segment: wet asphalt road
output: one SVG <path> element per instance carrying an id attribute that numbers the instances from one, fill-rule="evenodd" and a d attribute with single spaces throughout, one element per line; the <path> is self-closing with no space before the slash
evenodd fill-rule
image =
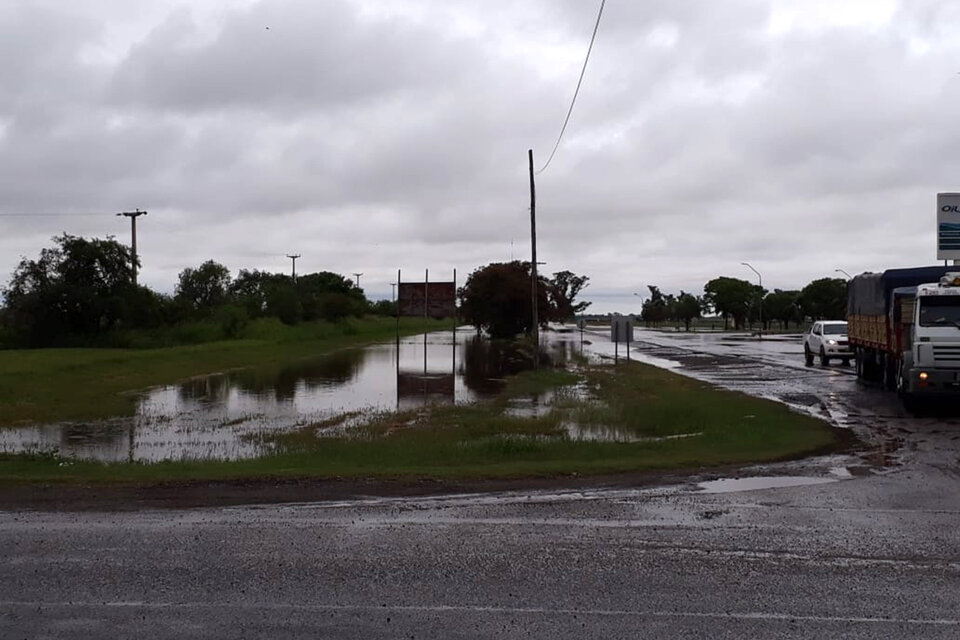
<path id="1" fill-rule="evenodd" d="M 89 638 L 145 636 L 160 638 L 326 637 L 335 638 L 539 637 L 548 638 L 746 638 L 960 638 L 960 420 L 954 416 L 911 418 L 880 391 L 861 388 L 842 367 L 804 368 L 796 342 L 771 340 L 760 343 L 712 337 L 643 333 L 633 355 L 748 392 L 783 399 L 853 430 L 865 444 L 854 453 L 745 469 L 739 474 L 763 485 L 794 485 L 746 490 L 750 483 L 690 483 L 668 487 L 523 493 L 140 513 L 0 513 L 0 638 Z M 601 353 L 608 347 L 595 335 L 593 347 Z"/>

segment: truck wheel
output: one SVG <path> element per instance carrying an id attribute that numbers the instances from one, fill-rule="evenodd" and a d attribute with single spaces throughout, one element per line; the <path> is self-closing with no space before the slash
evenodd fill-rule
<path id="1" fill-rule="evenodd" d="M 806 366 L 813 366 L 814 362 L 814 357 L 807 344 L 804 344 L 804 352 L 805 362 Z"/>
<path id="2" fill-rule="evenodd" d="M 905 410 L 909 413 L 914 414 L 918 412 L 919 408 L 919 403 L 916 397 L 910 393 L 908 384 L 902 363 L 897 374 L 896 390 L 898 395 Z"/>
<path id="3" fill-rule="evenodd" d="M 821 366 L 828 366 L 830 359 L 826 354 L 824 349 L 825 348 L 821 347 L 819 357 Z"/>

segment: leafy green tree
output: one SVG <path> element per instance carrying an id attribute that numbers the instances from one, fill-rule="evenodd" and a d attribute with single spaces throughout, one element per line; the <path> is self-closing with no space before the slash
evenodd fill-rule
<path id="1" fill-rule="evenodd" d="M 847 306 L 847 280 L 840 278 L 822 278 L 811 282 L 802 289 L 799 296 L 799 304 L 804 314 L 814 319 L 845 319 Z"/>
<path id="2" fill-rule="evenodd" d="M 357 288 L 353 281 L 339 274 L 325 271 L 298 276 L 296 283 L 296 291 L 299 298 L 305 320 L 323 319 L 330 321 L 336 321 L 349 316 L 362 316 L 367 310 L 369 305 L 361 289 Z"/>
<path id="3" fill-rule="evenodd" d="M 129 249 L 111 237 L 104 239 L 89 239 L 64 234 L 53 239 L 56 246 L 43 249 L 37 260 L 22 259 L 4 292 L 6 324 L 18 343 L 34 346 L 75 343 L 77 338 L 98 336 L 120 327 L 133 326 L 139 312 L 138 301 L 155 299 L 155 294 L 132 283 L 132 257 Z"/>
<path id="4" fill-rule="evenodd" d="M 702 302 L 700 298 L 681 290 L 673 306 L 673 313 L 675 318 L 683 323 L 686 331 L 690 332 L 690 325 L 693 320 L 701 316 L 702 308 Z"/>
<path id="5" fill-rule="evenodd" d="M 592 303 L 583 301 L 574 304 L 575 299 L 588 284 L 589 280 L 588 276 L 579 276 L 567 270 L 554 273 L 554 277 L 550 281 L 550 285 L 548 289 L 548 298 L 553 311 L 553 318 L 559 321 L 568 321 L 583 311 Z"/>
<path id="6" fill-rule="evenodd" d="M 802 317 L 798 305 L 799 291 L 785 291 L 776 289 L 764 298 L 763 313 L 765 320 L 774 321 L 779 321 L 782 329 L 788 329 L 790 322 L 802 322 Z"/>
<path id="7" fill-rule="evenodd" d="M 374 315 L 392 317 L 397 315 L 397 302 L 386 300 L 379 300 L 371 305 L 370 310 Z"/>
<path id="8" fill-rule="evenodd" d="M 179 275 L 179 279 L 175 292 L 175 299 L 184 304 L 191 310 L 202 314 L 210 311 L 227 300 L 227 294 L 231 284 L 231 279 L 229 271 L 225 266 L 209 259 L 197 268 L 186 268 Z"/>
<path id="9" fill-rule="evenodd" d="M 671 317 L 669 301 L 668 297 L 663 294 L 657 286 L 648 285 L 650 296 L 643 304 L 641 314 L 642 319 L 649 324 L 658 325 Z"/>
<path id="10" fill-rule="evenodd" d="M 286 275 L 277 274 L 256 270 L 241 269 L 229 288 L 229 296 L 240 306 L 244 308 L 249 317 L 256 318 L 268 313 L 268 301 L 274 289 L 281 286 L 289 286 L 291 278 Z"/>
<path id="11" fill-rule="evenodd" d="M 493 263 L 472 272 L 458 292 L 463 319 L 496 338 L 505 338 L 532 331 L 533 326 L 531 296 L 531 270 L 529 262 L 514 261 L 507 263 Z M 587 278 L 560 271 L 553 281 L 538 275 L 537 313 L 539 324 L 570 319 L 571 314 L 583 309 L 585 305 L 576 301 L 575 297 L 586 284 Z"/>
<path id="12" fill-rule="evenodd" d="M 733 317 L 735 329 L 742 329 L 752 303 L 755 306 L 759 293 L 761 297 L 765 291 L 747 281 L 736 278 L 722 276 L 711 280 L 704 285 L 704 292 L 703 301 L 717 313 L 723 317 L 726 329 L 728 318 Z"/>

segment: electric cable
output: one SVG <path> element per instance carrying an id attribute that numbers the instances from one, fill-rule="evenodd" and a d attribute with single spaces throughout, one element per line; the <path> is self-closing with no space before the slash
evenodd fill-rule
<path id="1" fill-rule="evenodd" d="M 596 21 L 580 75 L 571 103 L 556 143 L 549 157 L 543 167 L 538 170 L 535 175 L 538 175 L 547 169 L 558 149 L 570 119 L 584 76 L 597 33 L 606 0 L 601 1 Z"/>

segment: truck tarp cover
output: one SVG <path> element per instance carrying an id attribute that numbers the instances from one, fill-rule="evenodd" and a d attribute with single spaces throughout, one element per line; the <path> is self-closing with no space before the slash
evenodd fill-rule
<path id="1" fill-rule="evenodd" d="M 942 276 L 949 272 L 960 272 L 960 266 L 932 266 L 903 269 L 890 269 L 881 274 L 867 273 L 857 276 L 850 281 L 848 291 L 848 315 L 886 315 L 890 300 L 890 294 L 893 289 L 904 287 L 914 287 L 921 284 L 938 282 Z"/>

